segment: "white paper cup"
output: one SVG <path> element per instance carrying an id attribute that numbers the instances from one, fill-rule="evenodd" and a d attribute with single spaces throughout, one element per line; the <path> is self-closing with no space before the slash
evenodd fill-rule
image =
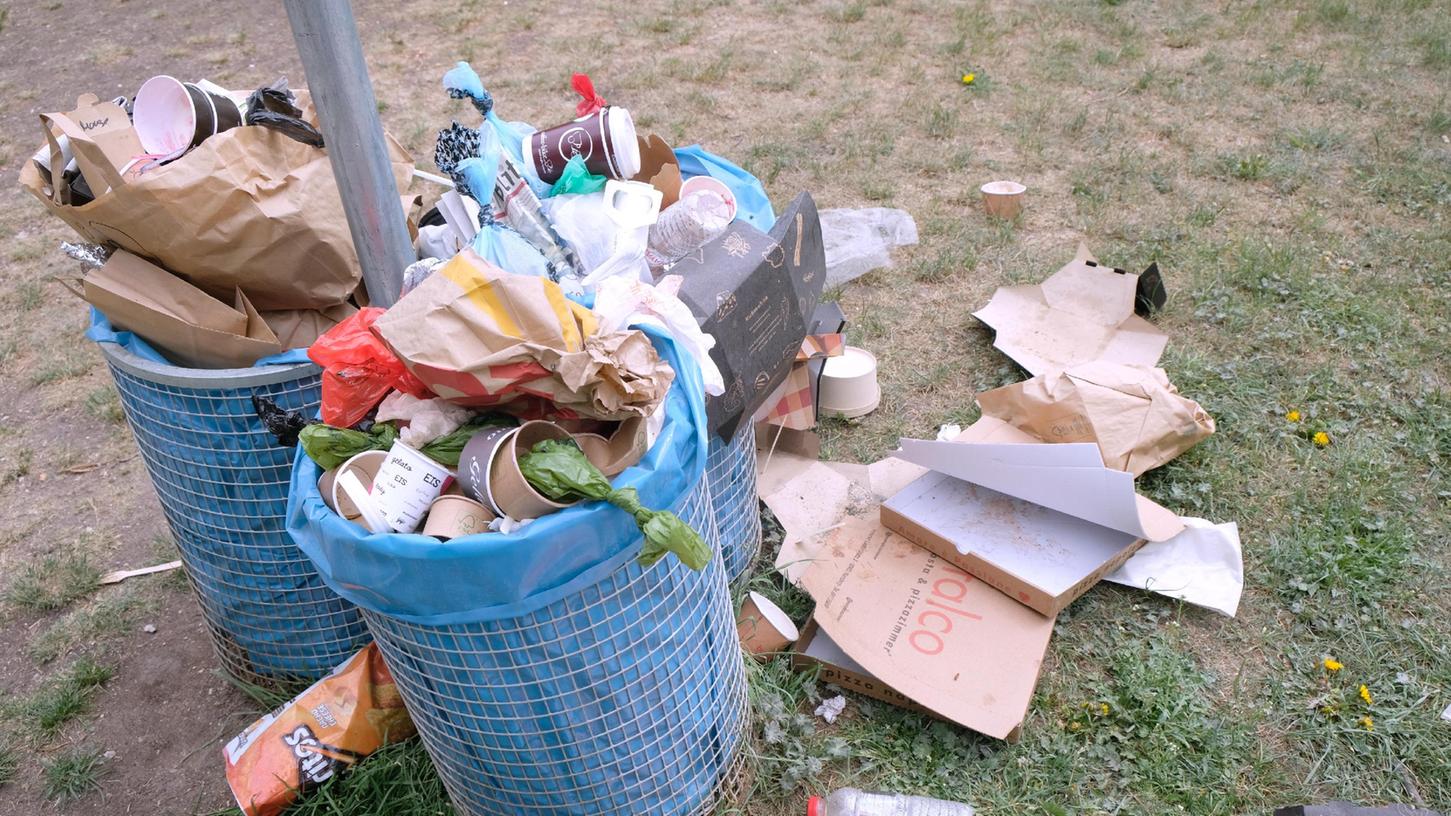
<path id="1" fill-rule="evenodd" d="M 857 347 L 846 346 L 841 356 L 825 358 L 819 383 L 818 404 L 821 413 L 846 418 L 852 418 L 862 416 L 876 409 L 880 400 L 880 392 L 877 380 L 877 360 L 871 352 Z"/>
<path id="2" fill-rule="evenodd" d="M 737 631 L 743 647 L 751 654 L 761 658 L 783 651 L 799 638 L 799 631 L 788 615 L 776 605 L 757 592 L 750 592 L 744 602 L 737 620 Z"/>
<path id="3" fill-rule="evenodd" d="M 172 76 L 160 75 L 147 80 L 137 92 L 133 109 L 133 126 L 143 149 L 149 154 L 169 159 L 178 157 L 210 136 L 241 124 L 241 108 L 229 98 L 211 93 L 192 83 L 184 83 Z"/>
<path id="4" fill-rule="evenodd" d="M 989 215 L 1000 218 L 1009 219 L 1015 218 L 1021 213 L 1023 206 L 1023 198 L 1026 188 L 1022 183 L 1004 180 L 986 183 L 979 188 L 983 196 L 984 208 Z"/>
<path id="5" fill-rule="evenodd" d="M 434 499 L 441 495 L 451 477 L 450 470 L 401 442 L 394 442 L 374 480 L 371 496 L 374 505 L 390 527 L 397 532 L 406 533 L 415 531 Z"/>

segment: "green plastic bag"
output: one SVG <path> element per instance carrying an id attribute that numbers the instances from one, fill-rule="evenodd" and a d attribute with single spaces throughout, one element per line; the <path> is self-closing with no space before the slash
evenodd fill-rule
<path id="1" fill-rule="evenodd" d="M 399 437 L 397 426 L 387 421 L 373 424 L 369 432 L 365 432 L 317 423 L 305 426 L 299 434 L 299 440 L 306 454 L 324 470 L 332 469 L 358 453 L 370 450 L 389 450 Z M 516 424 L 517 420 L 509 415 L 493 414 L 475 418 L 461 427 L 422 446 L 420 452 L 444 466 L 453 468 L 458 466 L 462 449 L 475 434 L 487 427 Z"/>
<path id="2" fill-rule="evenodd" d="M 547 196 L 596 193 L 603 190 L 607 181 L 607 177 L 591 174 L 581 156 L 577 154 L 568 159 L 559 179 L 555 183 Z"/>
<path id="3" fill-rule="evenodd" d="M 642 566 L 651 566 L 668 553 L 673 553 L 687 566 L 698 571 L 709 563 L 712 551 L 696 531 L 671 512 L 654 510 L 643 507 L 634 488 L 614 489 L 600 470 L 591 463 L 574 443 L 558 440 L 543 440 L 519 460 L 520 470 L 531 485 L 546 497 L 556 501 L 591 500 L 608 502 L 633 516 L 645 539 L 639 562 Z"/>

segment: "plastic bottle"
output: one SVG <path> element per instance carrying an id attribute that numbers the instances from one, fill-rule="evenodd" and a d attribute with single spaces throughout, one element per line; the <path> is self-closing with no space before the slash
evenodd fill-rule
<path id="1" fill-rule="evenodd" d="M 969 805 L 922 797 L 874 792 L 866 792 L 849 788 L 835 790 L 825 798 L 811 796 L 808 803 L 807 816 L 973 816 L 974 811 Z"/>

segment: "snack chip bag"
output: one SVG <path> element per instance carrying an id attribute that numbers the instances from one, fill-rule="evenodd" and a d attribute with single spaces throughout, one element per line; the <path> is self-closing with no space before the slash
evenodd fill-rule
<path id="1" fill-rule="evenodd" d="M 401 741 L 416 733 L 396 686 L 375 644 L 371 643 L 328 675 L 286 704 L 255 722 L 224 747 L 227 781 L 244 816 L 276 816 L 311 791 L 386 744 Z"/>

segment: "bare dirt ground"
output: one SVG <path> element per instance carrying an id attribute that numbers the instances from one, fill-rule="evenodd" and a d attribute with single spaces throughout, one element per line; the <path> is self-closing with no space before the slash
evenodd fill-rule
<path id="1" fill-rule="evenodd" d="M 970 799 L 985 813 L 1243 813 L 1314 796 L 1451 805 L 1451 731 L 1436 717 L 1451 701 L 1445 501 L 1451 449 L 1447 315 L 1451 249 L 1451 23 L 1432 0 L 1261 0 L 1254 2 L 763 2 L 688 0 L 561 4 L 440 0 L 392 3 L 355 3 L 384 123 L 427 168 L 435 130 L 474 112 L 439 91 L 438 77 L 459 58 L 474 62 L 507 117 L 547 126 L 572 114 L 569 72 L 588 71 L 605 98 L 628 103 L 641 124 L 678 144 L 698 142 L 759 174 L 777 203 L 809 189 L 822 207 L 902 206 L 916 216 L 923 242 L 840 293 L 855 343 L 872 349 L 882 362 L 883 407 L 864 421 L 822 428 L 829 458 L 870 462 L 904 436 L 975 418 L 972 393 L 1023 378 L 970 315 L 1000 284 L 1041 280 L 1086 240 L 1103 261 L 1131 268 L 1159 259 L 1172 297 L 1157 321 L 1173 338 L 1163 363 L 1176 384 L 1219 419 L 1219 434 L 1139 485 L 1174 510 L 1242 524 L 1249 587 L 1234 621 L 1125 589 L 1098 587 L 1062 616 L 1023 743 L 1008 748 L 854 697 L 843 726 L 764 742 L 753 814 L 800 813 L 802 791 L 840 780 Z M 284 74 L 303 82 L 280 3 L 0 2 L 0 536 L 0 592 L 49 555 L 85 554 L 99 571 L 167 561 L 167 531 L 97 352 L 83 338 L 83 306 L 47 278 L 75 271 L 55 250 L 70 234 L 12 182 L 39 140 L 36 113 L 68 109 L 78 93 L 128 94 L 156 72 L 251 88 Z M 20 756 L 15 781 L 0 780 L 0 814 L 206 813 L 228 804 L 217 746 L 257 713 L 254 703 L 218 679 L 199 614 L 184 583 L 155 577 L 71 596 L 53 610 L 0 607 L 0 744 Z M 35 700 L 85 656 L 115 667 L 115 675 L 53 733 L 37 733 Z M 77 750 L 101 752 L 99 789 L 58 805 L 45 795 L 45 767 Z M 988 222 L 977 209 L 977 185 L 1004 176 L 1029 183 L 1029 209 L 1015 225 Z M 793 712 L 806 692 L 781 675 L 781 689 L 757 687 Z M 1374 705 L 1357 702 L 1361 682 L 1374 691 Z M 1334 438 L 1323 450 L 1311 442 L 1315 429 Z"/>

